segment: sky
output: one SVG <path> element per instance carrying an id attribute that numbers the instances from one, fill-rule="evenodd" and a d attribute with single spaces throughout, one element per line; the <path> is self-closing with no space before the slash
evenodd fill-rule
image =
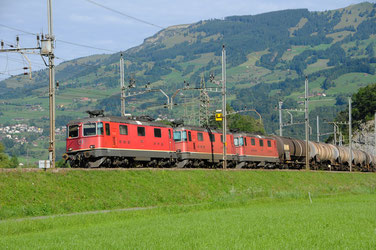
<path id="1" fill-rule="evenodd" d="M 194 23 L 198 21 L 235 15 L 253 15 L 277 10 L 306 8 L 312 11 L 320 11 L 336 9 L 363 2 L 354 0 L 266 0 L 177 0 L 85 0 L 52 0 L 53 14 L 53 32 L 57 40 L 55 52 L 57 65 L 63 61 L 95 54 L 112 53 L 125 50 L 141 44 L 145 38 L 152 36 L 163 28 L 174 25 Z M 4 41 L 6 45 L 16 45 L 16 35 L 20 37 L 20 47 L 36 47 L 36 37 L 30 33 L 48 33 L 47 12 L 47 0 L 0 0 L 0 40 Z M 23 73 L 23 68 L 28 66 L 27 60 L 20 53 L 0 53 L 0 81 L 12 75 Z M 40 56 L 31 54 L 26 56 L 30 60 L 33 71 L 46 68 Z M 116 13 L 93 3 L 94 2 L 122 13 Z M 96 48 L 91 48 L 73 45 L 66 42 L 84 45 Z M 130 16 L 145 22 L 138 21 L 126 16 Z M 7 28 L 2 25 L 17 29 L 20 31 Z"/>

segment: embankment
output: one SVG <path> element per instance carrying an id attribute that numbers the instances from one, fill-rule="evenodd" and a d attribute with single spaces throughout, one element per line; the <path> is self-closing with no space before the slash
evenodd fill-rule
<path id="1" fill-rule="evenodd" d="M 305 172 L 301 171 L 270 171 L 226 170 L 145 170 L 70 170 L 23 172 L 19 171 L 7 172 L 0 172 L 0 219 L 15 218 L 98 210 L 123 208 L 157 206 L 200 204 L 198 203 L 251 201 L 256 198 L 266 198 L 270 197 L 278 199 L 301 198 L 307 198 L 309 193 L 313 196 L 353 193 L 376 193 L 376 173 Z"/>

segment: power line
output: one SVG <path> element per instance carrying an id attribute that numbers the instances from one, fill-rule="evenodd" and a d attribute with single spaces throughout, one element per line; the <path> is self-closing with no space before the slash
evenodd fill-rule
<path id="1" fill-rule="evenodd" d="M 55 40 L 57 41 L 68 44 L 77 46 L 89 48 L 93 49 L 106 51 L 116 53 L 117 51 L 101 48 L 87 45 L 76 43 L 71 42 L 63 40 L 57 39 Z M 0 26 L 13 30 L 21 32 L 32 35 L 37 35 L 39 34 L 29 32 L 21 29 L 9 26 L 8 25 L 0 24 Z"/>
<path id="2" fill-rule="evenodd" d="M 119 11 L 103 5 L 98 3 L 91 0 L 85 0 L 88 2 L 103 8 L 116 13 L 129 18 L 145 24 L 162 29 L 166 29 L 165 28 L 156 24 L 151 23 L 147 21 L 134 17 Z"/>
<path id="3" fill-rule="evenodd" d="M 87 45 L 80 44 L 71 42 L 58 39 L 55 40 L 57 41 L 68 44 L 76 46 L 84 47 L 93 49 L 106 51 L 114 53 L 119 52 L 117 51 L 106 49 L 100 48 Z"/>
<path id="4" fill-rule="evenodd" d="M 26 31 L 16 28 L 12 27 L 2 24 L 0 24 L 0 26 L 13 30 L 28 34 L 34 35 L 38 35 L 35 33 L 33 33 Z"/>

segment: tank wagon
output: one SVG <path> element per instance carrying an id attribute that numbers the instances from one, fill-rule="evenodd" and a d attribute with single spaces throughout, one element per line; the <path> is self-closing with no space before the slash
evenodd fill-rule
<path id="1" fill-rule="evenodd" d="M 62 156 L 73 167 L 86 168 L 109 167 L 182 167 L 214 168 L 222 166 L 223 156 L 223 137 L 221 132 L 208 128 L 189 126 L 170 126 L 148 120 L 109 116 L 97 116 L 70 121 L 67 126 L 66 153 Z M 308 150 L 305 141 L 288 137 L 255 135 L 241 132 L 229 132 L 226 137 L 226 152 L 229 168 L 271 168 L 300 169 L 305 168 L 305 159 L 307 150 L 309 151 L 309 161 L 311 169 L 344 171 L 349 170 L 350 162 L 355 170 L 362 171 L 376 171 L 376 157 L 363 151 L 354 149 L 351 159 L 347 147 L 309 141 Z"/>

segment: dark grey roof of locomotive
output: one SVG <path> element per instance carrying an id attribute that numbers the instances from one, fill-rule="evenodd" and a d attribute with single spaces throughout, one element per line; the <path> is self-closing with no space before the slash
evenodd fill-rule
<path id="1" fill-rule="evenodd" d="M 156 122 L 144 121 L 136 120 L 125 117 L 111 116 L 106 116 L 102 117 L 90 117 L 78 119 L 70 121 L 67 125 L 72 125 L 80 123 L 98 122 L 102 121 L 124 123 L 138 125 L 154 126 L 159 127 L 166 127 L 171 128 L 171 126 L 161 123 Z"/>
<path id="2" fill-rule="evenodd" d="M 205 132 L 208 132 L 208 129 L 204 127 L 200 127 L 196 126 L 187 125 L 185 126 L 180 126 L 175 128 L 175 129 L 182 130 L 193 130 Z M 222 133 L 222 131 L 218 131 L 214 129 L 211 129 L 210 127 L 209 131 L 211 131 L 213 133 Z"/>

